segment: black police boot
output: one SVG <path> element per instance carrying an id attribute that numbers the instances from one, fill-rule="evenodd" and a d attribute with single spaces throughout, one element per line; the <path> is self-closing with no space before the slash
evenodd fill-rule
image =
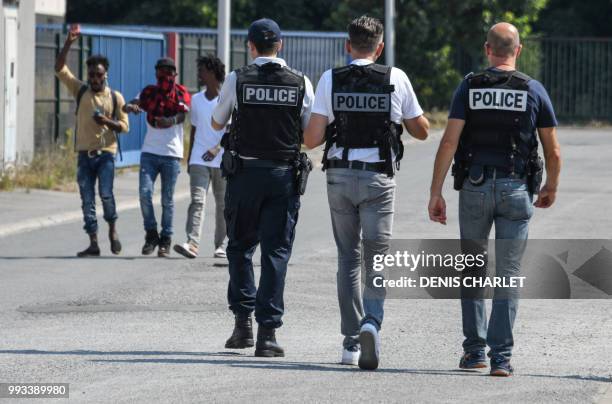
<path id="1" fill-rule="evenodd" d="M 122 249 L 122 246 L 119 239 L 116 228 L 116 223 L 112 222 L 114 223 L 109 223 L 109 239 L 111 248 L 111 252 L 116 255 L 120 254 Z"/>
<path id="2" fill-rule="evenodd" d="M 172 242 L 170 237 L 168 236 L 161 236 L 159 243 L 158 252 L 158 257 L 169 257 L 170 253 L 171 244 Z"/>
<path id="3" fill-rule="evenodd" d="M 90 241 L 90 245 L 84 250 L 77 253 L 77 257 L 83 258 L 88 257 L 96 257 L 100 256 L 100 250 L 98 244 L 97 235 L 96 233 L 92 233 L 90 234 L 89 235 Z"/>
<path id="4" fill-rule="evenodd" d="M 225 348 L 232 349 L 241 349 L 253 347 L 254 343 L 252 325 L 252 319 L 250 314 L 235 314 L 235 325 L 232 334 L 225 344 Z"/>
<path id="5" fill-rule="evenodd" d="M 255 356 L 258 357 L 284 357 L 284 351 L 282 347 L 277 343 L 275 336 L 275 328 L 266 328 L 260 325 L 258 328 Z"/>
<path id="6" fill-rule="evenodd" d="M 145 239 L 145 243 L 142 249 L 142 254 L 145 255 L 150 255 L 155 249 L 158 245 L 160 240 L 159 237 L 157 230 L 148 230 L 146 233 Z"/>

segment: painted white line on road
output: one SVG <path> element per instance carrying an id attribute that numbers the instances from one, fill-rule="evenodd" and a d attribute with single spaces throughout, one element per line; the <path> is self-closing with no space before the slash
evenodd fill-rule
<path id="1" fill-rule="evenodd" d="M 80 211 L 72 211 L 49 216 L 35 218 L 8 225 L 3 225 L 0 231 L 0 238 L 16 234 L 30 231 L 62 224 L 75 221 L 82 220 L 82 212 Z M 139 208 L 140 204 L 138 198 L 126 201 L 117 204 L 117 211 L 120 212 L 129 210 Z M 176 193 L 174 197 L 175 201 L 180 200 L 187 199 L 191 196 L 189 191 L 183 191 L 185 192 Z M 158 200 L 154 201 L 154 205 L 158 206 L 162 203 Z"/>

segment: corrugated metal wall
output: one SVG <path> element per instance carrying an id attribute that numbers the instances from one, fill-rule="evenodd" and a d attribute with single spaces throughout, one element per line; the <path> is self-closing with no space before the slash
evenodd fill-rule
<path id="1" fill-rule="evenodd" d="M 99 53 L 107 56 L 110 60 L 109 77 L 110 87 L 121 92 L 127 101 L 135 97 L 144 86 L 155 83 L 155 61 L 165 54 L 165 40 L 162 34 L 103 29 L 87 27 L 82 29 L 82 35 L 78 44 L 73 45 L 66 64 L 79 79 L 84 79 L 86 74 L 85 60 L 89 55 Z M 54 76 L 55 57 L 63 45 L 65 38 L 60 26 L 38 26 L 37 31 L 36 58 L 36 96 L 35 119 L 35 140 L 37 150 L 53 144 L 66 142 L 65 134 L 74 127 L 74 119 L 75 103 L 73 98 Z M 117 166 L 123 166 L 138 164 L 142 144 L 146 130 L 145 117 L 130 115 L 130 133 L 121 135 L 121 145 L 123 153 L 123 160 L 117 160 Z"/>
<path id="2" fill-rule="evenodd" d="M 111 62 L 109 70 L 109 87 L 119 90 L 127 101 L 133 99 L 147 85 L 156 83 L 154 63 L 165 54 L 165 45 L 163 35 L 159 34 L 148 34 L 128 32 L 118 32 L 114 30 L 94 31 L 85 30 L 91 36 L 91 44 L 92 54 L 100 53 L 106 55 Z M 135 115 L 129 113 L 130 132 L 120 136 L 123 160 L 117 160 L 117 165 L 122 166 L 138 164 L 140 156 L 140 151 L 146 132 L 145 114 Z"/>

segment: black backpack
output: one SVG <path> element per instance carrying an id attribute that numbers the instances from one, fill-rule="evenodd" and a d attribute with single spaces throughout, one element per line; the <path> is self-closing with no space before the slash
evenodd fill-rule
<path id="1" fill-rule="evenodd" d="M 89 87 L 87 84 L 83 84 L 80 89 L 76 97 L 76 103 L 75 116 L 79 115 L 78 114 L 80 103 L 83 96 Z M 115 120 L 117 119 L 117 96 L 114 90 L 109 87 L 112 99 L 113 108 L 111 117 Z M 117 132 L 113 131 L 117 144 L 120 160 L 122 160 L 122 152 L 120 143 L 120 139 Z M 74 143 L 75 152 L 76 150 L 76 138 L 78 123 L 78 117 L 75 124 Z"/>

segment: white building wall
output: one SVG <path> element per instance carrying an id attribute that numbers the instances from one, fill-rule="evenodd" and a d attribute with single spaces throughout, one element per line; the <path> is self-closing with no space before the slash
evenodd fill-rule
<path id="1" fill-rule="evenodd" d="M 35 15 L 35 0 L 21 0 L 18 13 L 19 26 L 18 47 L 18 66 L 19 71 L 18 82 L 17 141 L 17 148 L 18 162 L 29 162 L 32 157 L 34 149 L 34 123 L 35 101 L 35 32 L 36 28 Z"/>
<path id="2" fill-rule="evenodd" d="M 32 159 L 34 145 L 35 73 L 35 0 L 22 0 L 19 2 L 18 17 L 17 60 L 16 64 L 17 76 L 17 104 L 16 143 L 17 163 L 27 163 Z M 5 86 L 6 74 L 4 61 L 5 57 L 5 6 L 0 2 L 0 59 L 3 63 L 0 63 L 0 171 L 2 171 L 5 165 L 4 147 L 5 103 Z"/>
<path id="3" fill-rule="evenodd" d="M 2 3 L 0 3 L 0 74 L 0 143 L 0 172 L 2 171 L 4 164 L 4 131 L 5 123 L 4 118 L 5 102 L 5 65 L 4 61 L 5 49 L 5 35 L 4 18 L 5 20 L 4 11 L 4 7 Z"/>
<path id="4" fill-rule="evenodd" d="M 52 16 L 65 16 L 66 8 L 66 0 L 35 0 L 35 13 L 40 14 Z"/>

